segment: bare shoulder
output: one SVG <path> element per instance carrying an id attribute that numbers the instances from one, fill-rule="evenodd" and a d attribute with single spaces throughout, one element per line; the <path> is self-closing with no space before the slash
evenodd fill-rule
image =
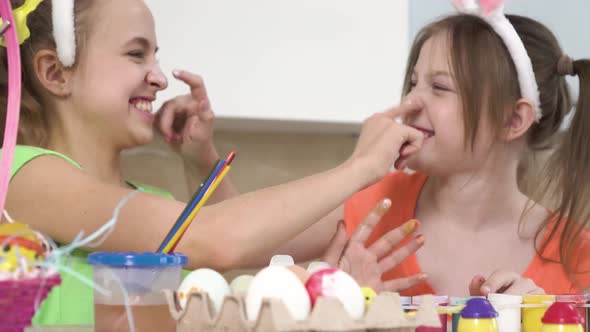
<path id="1" fill-rule="evenodd" d="M 13 218 L 26 223 L 46 234 L 58 242 L 70 243 L 81 230 L 88 234 L 98 229 L 112 217 L 115 206 L 133 190 L 105 183 L 84 173 L 83 171 L 67 161 L 56 156 L 42 155 L 28 162 L 15 174 L 9 186 L 6 208 Z M 105 243 L 103 249 L 114 250 L 143 249 L 152 250 L 167 226 L 148 228 L 143 232 L 146 236 L 136 243 L 131 235 L 147 223 L 162 224 L 162 219 L 172 219 L 182 210 L 182 204 L 152 195 L 140 194 L 128 203 L 125 212 L 121 216 L 122 222 Z"/>

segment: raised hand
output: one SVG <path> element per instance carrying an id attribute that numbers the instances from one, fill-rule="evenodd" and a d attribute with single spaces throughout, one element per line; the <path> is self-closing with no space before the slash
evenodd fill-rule
<path id="1" fill-rule="evenodd" d="M 184 71 L 175 71 L 174 76 L 188 85 L 190 93 L 178 96 L 165 102 L 157 114 L 156 121 L 156 127 L 164 136 L 167 141 L 187 159 L 195 163 L 197 167 L 208 168 L 217 160 L 218 154 L 213 144 L 213 126 L 214 116 L 203 80 L 200 76 Z"/>
<path id="2" fill-rule="evenodd" d="M 420 111 L 423 107 L 422 103 L 419 99 L 409 102 L 407 101 L 402 105 L 374 115 L 365 120 L 357 144 L 353 153 L 348 161 L 360 163 L 366 172 L 367 182 L 369 186 L 384 177 L 394 164 L 399 169 L 405 167 L 405 160 L 412 154 L 416 152 L 421 148 L 424 137 L 423 133 L 411 127 L 398 123 L 396 119 L 409 114 Z"/>
<path id="3" fill-rule="evenodd" d="M 384 199 L 376 205 L 373 209 L 358 226 L 348 241 L 346 237 L 346 232 L 343 222 L 340 222 L 336 233 L 332 239 L 326 253 L 322 259 L 329 264 L 339 268 L 353 276 L 361 287 L 369 287 L 377 292 L 388 291 L 394 292 L 403 290 L 424 282 L 427 278 L 426 274 L 418 274 L 404 278 L 382 281 L 383 273 L 398 265 L 406 258 L 418 250 L 424 244 L 424 239 L 420 234 L 404 245 L 391 253 L 390 250 L 415 231 L 419 225 L 418 220 L 411 220 L 387 233 L 368 247 L 365 244 L 374 228 L 390 207 L 392 202 L 388 199 Z"/>

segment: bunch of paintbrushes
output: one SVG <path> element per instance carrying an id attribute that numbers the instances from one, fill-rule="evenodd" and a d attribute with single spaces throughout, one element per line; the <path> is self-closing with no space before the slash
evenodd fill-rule
<path id="1" fill-rule="evenodd" d="M 158 248 L 157 252 L 162 253 L 169 253 L 173 252 L 176 246 L 195 217 L 201 208 L 207 201 L 219 185 L 231 168 L 230 164 L 233 160 L 236 152 L 232 151 L 225 160 L 218 160 L 211 170 L 209 174 L 201 184 L 177 220 L 174 225 Z"/>

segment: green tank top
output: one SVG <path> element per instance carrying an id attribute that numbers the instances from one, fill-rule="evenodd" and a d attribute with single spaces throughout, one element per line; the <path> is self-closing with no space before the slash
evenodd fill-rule
<path id="1" fill-rule="evenodd" d="M 94 324 L 94 309 L 93 288 L 83 283 L 68 273 L 61 272 L 62 283 L 59 287 L 54 287 L 37 312 L 33 320 L 33 325 L 89 325 Z M 40 156 L 51 155 L 61 158 L 81 169 L 79 164 L 66 156 L 54 151 L 42 149 L 37 147 L 18 145 L 15 150 L 13 164 L 10 176 L 11 178 L 28 162 Z M 81 250 L 76 250 L 62 263 L 92 281 L 92 266 L 85 262 L 89 252 Z M 134 187 L 143 192 L 174 199 L 171 194 L 158 188 L 135 183 L 129 183 Z"/>

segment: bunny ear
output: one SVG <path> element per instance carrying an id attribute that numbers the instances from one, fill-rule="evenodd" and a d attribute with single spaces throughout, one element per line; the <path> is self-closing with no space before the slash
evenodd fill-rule
<path id="1" fill-rule="evenodd" d="M 501 13 L 503 12 L 504 0 L 480 0 L 480 4 L 483 10 L 483 13 L 487 15 L 491 13 L 491 12 L 498 11 Z"/>
<path id="2" fill-rule="evenodd" d="M 475 0 L 454 0 L 454 4 L 457 10 L 462 13 L 472 14 L 476 14 L 479 10 L 479 8 Z"/>
<path id="3" fill-rule="evenodd" d="M 53 0 L 52 2 L 53 10 L 52 8 L 53 33 L 57 48 L 59 59 L 65 67 L 69 67 L 74 64 L 76 56 L 75 22 L 74 13 L 74 0 Z"/>
<path id="4" fill-rule="evenodd" d="M 542 116 L 540 104 L 539 92 L 531 60 L 521 39 L 517 32 L 510 22 L 504 14 L 504 6 L 505 0 L 466 0 L 454 0 L 455 6 L 460 13 L 474 15 L 478 16 L 487 22 L 503 41 L 515 65 L 520 88 L 522 96 L 532 102 L 536 111 L 536 121 L 539 122 Z M 483 8 L 480 10 L 478 4 Z"/>

